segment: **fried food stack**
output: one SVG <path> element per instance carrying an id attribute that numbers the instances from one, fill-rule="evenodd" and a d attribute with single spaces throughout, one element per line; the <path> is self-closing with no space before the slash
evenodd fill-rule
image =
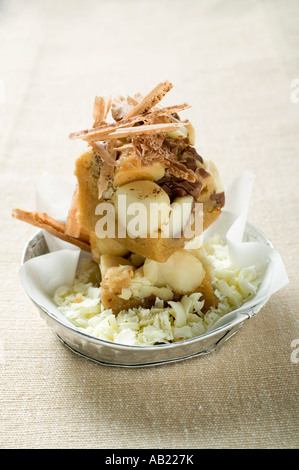
<path id="1" fill-rule="evenodd" d="M 178 300 L 184 295 L 201 291 L 205 310 L 217 305 L 217 298 L 212 287 L 210 268 L 203 250 L 190 248 L 190 228 L 192 228 L 192 238 L 198 240 L 204 230 L 218 218 L 226 200 L 217 169 L 213 162 L 204 160 L 196 151 L 194 129 L 191 123 L 180 118 L 180 113 L 190 107 L 186 104 L 163 107 L 159 104 L 172 87 L 170 82 L 166 81 L 159 84 L 144 97 L 140 95 L 113 98 L 95 97 L 93 115 L 94 122 L 92 128 L 71 133 L 70 139 L 84 139 L 88 148 L 76 159 L 75 168 L 77 183 L 66 224 L 56 223 L 45 214 L 31 213 L 17 209 L 12 213 L 15 217 L 45 228 L 47 224 L 53 234 L 91 252 L 94 260 L 99 263 L 102 277 L 101 286 L 101 300 L 104 307 L 112 309 L 115 314 L 122 310 L 142 306 L 147 308 L 153 306 L 157 297 L 167 302 L 171 300 Z M 138 235 L 129 229 L 127 207 L 141 201 L 146 209 L 145 218 L 147 223 Z M 107 212 L 98 209 L 108 204 L 114 209 L 109 221 L 114 227 L 113 234 L 108 236 L 104 222 Z M 197 202 L 202 204 L 202 224 L 195 224 Z M 150 214 L 154 202 L 163 208 L 154 219 Z M 175 223 L 175 214 L 184 208 L 186 214 Z M 120 206 L 120 201 L 125 198 L 127 206 Z"/>

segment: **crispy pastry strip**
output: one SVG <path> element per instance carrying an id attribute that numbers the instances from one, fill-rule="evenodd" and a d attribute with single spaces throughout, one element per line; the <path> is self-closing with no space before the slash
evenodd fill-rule
<path id="1" fill-rule="evenodd" d="M 17 219 L 25 222 L 41 229 L 45 230 L 51 234 L 62 240 L 72 244 L 88 252 L 92 251 L 87 237 L 87 232 L 80 233 L 80 238 L 76 238 L 66 234 L 65 231 L 65 224 L 54 219 L 49 216 L 45 213 L 39 212 L 31 212 L 23 210 L 18 208 L 14 208 L 12 212 L 12 216 Z"/>
<path id="2" fill-rule="evenodd" d="M 152 110 L 149 112 L 142 115 L 145 118 L 149 117 L 149 118 L 157 116 L 164 116 L 180 112 L 186 109 L 189 109 L 191 106 L 186 103 L 184 103 L 180 105 L 174 105 L 166 107 L 162 107 L 158 109 Z"/>
<path id="3" fill-rule="evenodd" d="M 133 127 L 127 127 L 120 129 L 118 129 L 114 132 L 104 134 L 100 137 L 96 134 L 88 136 L 88 138 L 84 137 L 84 140 L 87 140 L 89 142 L 93 142 L 99 140 L 106 141 L 119 139 L 131 136 L 142 135 L 146 135 L 162 133 L 166 133 L 177 129 L 188 123 L 188 121 L 179 121 L 181 122 L 163 123 L 159 124 L 145 125 Z"/>
<path id="4" fill-rule="evenodd" d="M 80 226 L 77 220 L 78 200 L 78 190 L 77 185 L 74 191 L 69 210 L 66 223 L 65 226 L 65 234 L 76 238 L 80 238 L 81 227 Z"/>
<path id="5" fill-rule="evenodd" d="M 84 139 L 88 139 L 89 136 L 93 136 L 97 137 L 93 140 L 100 140 L 101 135 L 103 135 L 114 131 L 117 129 L 134 124 L 134 123 L 139 122 L 143 120 L 143 116 L 137 116 L 132 118 L 121 121 L 92 128 L 74 132 L 69 135 L 69 138 L 73 140 L 81 138 Z"/>
<path id="6" fill-rule="evenodd" d="M 137 115 L 143 114 L 147 112 L 161 101 L 163 98 L 173 87 L 172 83 L 165 81 L 160 83 L 151 91 L 135 106 L 128 112 L 124 119 L 130 118 Z"/>
<path id="7" fill-rule="evenodd" d="M 175 105 L 154 110 L 150 112 L 127 119 L 124 118 L 120 121 L 111 124 L 103 125 L 89 129 L 74 132 L 69 135 L 69 138 L 73 140 L 78 139 L 91 140 L 91 137 L 93 141 L 100 140 L 103 135 L 111 133 L 118 129 L 128 126 L 130 126 L 138 122 L 147 121 L 156 116 L 165 116 L 182 111 L 191 107 L 186 103 L 179 105 Z"/>
<path id="8" fill-rule="evenodd" d="M 110 166 L 114 166 L 116 165 L 116 161 L 110 153 L 105 149 L 104 145 L 100 142 L 90 142 L 90 144 L 94 150 L 96 154 L 100 156 L 100 157 L 106 164 Z"/>
<path id="9" fill-rule="evenodd" d="M 111 105 L 111 97 L 107 98 L 99 96 L 96 96 L 94 102 L 93 113 L 94 123 L 93 127 L 96 127 L 101 125 L 105 123 L 105 120 L 110 109 Z"/>

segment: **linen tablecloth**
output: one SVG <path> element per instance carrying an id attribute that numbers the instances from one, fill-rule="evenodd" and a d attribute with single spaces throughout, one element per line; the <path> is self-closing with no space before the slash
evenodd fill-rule
<path id="1" fill-rule="evenodd" d="M 227 0 L 132 0 L 20 1 L 0 2 L 1 206 L 1 282 L 0 371 L 1 377 L 0 448 L 167 448 L 298 448 L 298 361 L 299 357 L 298 298 L 298 221 L 299 41 L 299 3 L 295 0 Z M 224 184 L 251 166 L 257 175 L 247 218 L 268 236 L 283 258 L 291 283 L 272 296 L 265 307 L 222 347 L 209 355 L 157 367 L 134 369 L 105 367 L 77 356 L 62 345 L 27 297 L 19 281 L 18 273 L 24 245 L 36 229 L 10 217 L 14 205 L 30 210 L 35 210 L 35 184 L 44 171 L 72 181 L 75 160 L 82 148 L 82 143 L 68 140 L 69 132 L 92 125 L 92 106 L 95 95 L 146 93 L 162 80 L 170 80 L 175 87 L 164 100 L 169 104 L 188 102 L 193 107 L 184 113 L 195 125 L 197 149 L 204 158 L 215 160 Z"/>

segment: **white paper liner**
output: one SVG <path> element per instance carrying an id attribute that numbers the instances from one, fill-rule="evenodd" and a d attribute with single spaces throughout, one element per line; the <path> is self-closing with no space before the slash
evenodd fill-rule
<path id="1" fill-rule="evenodd" d="M 218 220 L 204 232 L 204 240 L 215 235 L 219 235 L 227 242 L 232 263 L 241 268 L 255 265 L 258 270 L 264 271 L 262 283 L 258 292 L 254 297 L 239 308 L 221 318 L 213 325 L 212 329 L 217 329 L 244 314 L 246 319 L 248 310 L 266 301 L 276 292 L 286 285 L 289 281 L 283 262 L 278 252 L 273 247 L 257 242 L 244 242 L 243 239 L 251 193 L 254 182 L 254 173 L 252 169 L 248 169 L 225 188 L 226 200 L 224 209 Z M 64 284 L 71 285 L 74 279 L 80 256 L 90 256 L 74 246 L 58 239 L 47 232 L 43 232 L 45 237 L 50 253 L 33 258 L 25 262 L 20 269 L 20 278 L 23 286 L 29 297 L 40 306 L 56 315 L 61 322 L 70 325 L 70 323 L 57 308 L 52 299 L 55 289 Z M 45 212 L 52 217 L 65 222 L 74 189 L 73 185 L 64 181 L 49 173 L 44 173 L 38 183 L 36 193 L 36 210 Z"/>

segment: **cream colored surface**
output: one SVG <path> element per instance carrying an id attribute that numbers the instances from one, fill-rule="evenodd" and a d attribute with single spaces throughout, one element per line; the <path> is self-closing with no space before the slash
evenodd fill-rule
<path id="1" fill-rule="evenodd" d="M 299 95 L 291 85 L 299 76 L 299 3 L 295 0 L 254 1 L 179 0 L 43 1 L 12 1 L 2 1 L 0 7 L 1 195 L 1 302 L 0 347 L 1 398 L 0 415 L 0 448 L 298 448 L 298 360 L 299 356 L 298 299 L 298 159 Z M 248 219 L 267 234 L 283 257 L 291 283 L 272 297 L 262 311 L 217 351 L 207 356 L 149 369 L 121 369 L 104 367 L 78 357 L 60 343 L 25 295 L 17 276 L 24 245 L 35 229 L 11 218 L 11 207 L 17 205 L 29 210 L 35 208 L 35 183 L 45 170 L 71 180 L 75 159 L 83 147 L 81 142 L 67 140 L 70 132 L 92 126 L 93 99 L 96 94 L 147 92 L 159 82 L 168 78 L 175 86 L 164 101 L 170 104 L 189 102 L 193 107 L 183 113 L 194 123 L 198 151 L 203 157 L 216 161 L 224 184 L 252 164 L 257 174 Z"/>

